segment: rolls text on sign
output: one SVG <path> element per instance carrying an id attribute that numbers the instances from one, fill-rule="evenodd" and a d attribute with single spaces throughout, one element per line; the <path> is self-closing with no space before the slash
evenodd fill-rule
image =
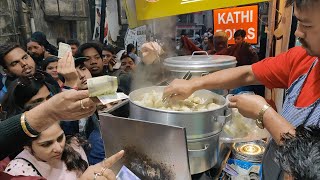
<path id="1" fill-rule="evenodd" d="M 214 32 L 220 31 L 224 31 L 227 33 L 228 37 L 228 43 L 231 44 L 235 44 L 233 36 L 236 30 L 240 29 L 244 29 L 246 32 L 246 42 L 253 44 L 257 44 L 258 42 L 258 5 L 251 5 L 253 6 L 248 6 L 232 8 L 214 10 Z"/>

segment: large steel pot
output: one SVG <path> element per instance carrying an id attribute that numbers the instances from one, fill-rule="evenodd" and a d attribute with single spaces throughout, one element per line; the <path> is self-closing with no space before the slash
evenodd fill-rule
<path id="1" fill-rule="evenodd" d="M 217 104 L 221 105 L 221 107 L 212 110 L 197 112 L 184 112 L 168 111 L 145 107 L 140 105 L 135 102 L 140 100 L 143 98 L 144 94 L 152 91 L 163 92 L 164 86 L 154 86 L 135 90 L 129 94 L 130 106 L 130 118 L 144 120 L 164 124 L 178 126 L 186 128 L 188 145 L 188 149 L 190 168 L 191 174 L 195 174 L 203 172 L 211 168 L 216 164 L 219 153 L 219 135 L 225 122 L 227 117 L 229 117 L 226 99 L 222 96 L 207 90 L 200 90 L 195 92 L 194 94 L 202 98 L 213 98 Z"/>
<path id="2" fill-rule="evenodd" d="M 145 120 L 159 123 L 178 126 L 186 128 L 187 134 L 187 139 L 194 139 L 205 138 L 216 134 L 220 132 L 222 128 L 221 123 L 224 119 L 226 114 L 227 106 L 226 100 L 223 96 L 219 95 L 207 90 L 200 90 L 195 92 L 194 94 L 202 98 L 208 98 L 214 99 L 217 104 L 221 105 L 221 107 L 212 110 L 197 112 L 184 112 L 170 111 L 151 108 L 142 106 L 136 103 L 135 101 L 139 101 L 143 98 L 144 94 L 154 91 L 159 92 L 163 92 L 164 86 L 151 86 L 153 87 L 142 88 L 134 91 L 129 94 L 130 106 L 130 118 Z"/>
<path id="3" fill-rule="evenodd" d="M 185 73 L 189 71 L 190 71 L 193 77 L 197 77 L 206 75 L 210 73 L 224 69 L 235 67 L 237 63 L 236 58 L 232 56 L 222 55 L 196 55 L 192 54 L 191 56 L 182 56 L 172 57 L 165 59 L 163 63 L 165 68 L 169 71 L 169 76 L 177 78 L 182 78 Z M 202 51 L 199 52 L 202 53 L 206 53 L 208 52 Z"/>
<path id="4" fill-rule="evenodd" d="M 206 51 L 196 51 L 190 56 L 183 56 L 171 57 L 164 60 L 163 64 L 167 72 L 166 78 L 169 79 L 182 78 L 189 70 L 193 77 L 197 77 L 204 76 L 211 73 L 221 70 L 230 68 L 235 67 L 237 63 L 236 58 L 232 56 L 222 55 L 208 55 Z M 229 91 L 221 89 L 222 90 L 212 90 L 216 93 L 222 95 L 227 95 Z M 204 53 L 207 55 L 193 55 L 196 53 Z"/>

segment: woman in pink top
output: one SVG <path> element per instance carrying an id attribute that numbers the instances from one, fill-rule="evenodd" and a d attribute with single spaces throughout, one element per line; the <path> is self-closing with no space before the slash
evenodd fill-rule
<path id="1" fill-rule="evenodd" d="M 57 120 L 56 123 L 53 124 L 34 137 L 28 136 L 32 139 L 30 142 L 26 142 L 26 146 L 24 146 L 24 150 L 13 159 L 6 168 L 5 172 L 11 175 L 16 176 L 20 175 L 27 176 L 34 176 L 43 177 L 49 180 L 53 179 L 56 180 L 71 180 L 75 179 L 84 180 L 90 179 L 109 180 L 115 180 L 116 178 L 114 173 L 109 168 L 123 156 L 124 151 L 121 151 L 99 163 L 88 168 L 87 159 L 83 150 L 77 140 L 71 139 L 70 143 L 66 143 L 66 137 Z M 12 116 L 19 113 L 35 108 L 40 104 L 46 104 L 46 102 L 53 94 L 49 91 L 49 87 L 43 80 L 40 75 L 27 78 L 18 78 L 11 87 L 10 92 L 13 94 L 8 95 L 7 103 L 13 110 L 8 113 Z M 65 62 L 67 59 L 62 59 L 58 62 L 63 62 L 74 66 L 74 64 Z M 62 97 L 61 101 L 68 101 L 68 99 L 63 99 Z M 76 72 L 75 68 L 73 67 L 74 71 Z M 16 89 L 22 90 L 21 92 Z M 81 107 L 81 101 L 79 105 Z"/>
<path id="2" fill-rule="evenodd" d="M 66 138 L 63 131 L 58 123 L 56 123 L 44 131 L 36 138 L 29 143 L 20 154 L 17 155 L 15 159 L 11 161 L 7 167 L 6 166 L 5 172 L 11 175 L 16 176 L 20 175 L 27 176 L 40 176 L 45 178 L 49 180 L 64 180 L 66 179 L 71 180 L 79 178 L 82 174 L 87 168 L 88 164 L 86 160 L 86 156 L 82 148 L 73 143 L 71 145 L 66 143 Z"/>

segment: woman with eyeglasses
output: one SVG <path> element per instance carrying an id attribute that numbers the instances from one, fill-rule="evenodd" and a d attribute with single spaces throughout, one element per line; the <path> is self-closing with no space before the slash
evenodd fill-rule
<path id="1" fill-rule="evenodd" d="M 21 77 L 12 82 L 8 89 L 8 92 L 3 102 L 3 108 L 7 113 L 7 117 L 11 117 L 29 110 L 38 105 L 42 103 L 52 97 L 53 95 L 58 93 L 51 85 L 45 82 L 45 78 L 43 74 L 36 72 L 33 77 Z M 21 151 L 21 149 L 16 149 L 10 156 L 11 158 Z"/>
<path id="2" fill-rule="evenodd" d="M 8 92 L 5 98 L 3 103 L 4 109 L 7 113 L 8 117 L 10 117 L 23 112 L 32 108 L 47 100 L 54 95 L 58 93 L 57 89 L 50 84 L 45 81 L 45 75 L 39 72 L 36 72 L 33 77 L 20 77 L 8 88 Z M 61 121 L 61 126 L 66 134 L 67 135 L 74 135 L 79 133 L 79 125 L 78 121 Z"/>
<path id="3" fill-rule="evenodd" d="M 7 113 L 8 117 L 14 116 L 32 108 L 47 100 L 55 94 L 59 93 L 53 86 L 45 81 L 45 77 L 41 72 L 36 72 L 33 77 L 21 77 L 14 81 L 8 89 L 8 92 L 3 102 L 4 109 Z"/>

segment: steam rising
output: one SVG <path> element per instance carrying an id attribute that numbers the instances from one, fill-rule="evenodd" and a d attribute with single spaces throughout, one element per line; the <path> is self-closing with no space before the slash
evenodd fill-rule
<path id="1" fill-rule="evenodd" d="M 169 78 L 168 73 L 166 73 L 162 63 L 164 59 L 170 57 L 177 56 L 176 51 L 176 44 L 175 40 L 176 32 L 176 17 L 168 17 L 147 21 L 148 32 L 150 33 L 148 37 L 148 41 L 154 41 L 159 43 L 162 47 L 164 51 L 164 54 L 160 56 L 160 61 L 154 62 L 153 64 L 147 65 L 141 62 L 137 67 L 135 71 L 132 75 L 133 75 L 131 86 L 131 90 L 137 89 L 150 86 L 157 85 L 162 82 Z"/>

